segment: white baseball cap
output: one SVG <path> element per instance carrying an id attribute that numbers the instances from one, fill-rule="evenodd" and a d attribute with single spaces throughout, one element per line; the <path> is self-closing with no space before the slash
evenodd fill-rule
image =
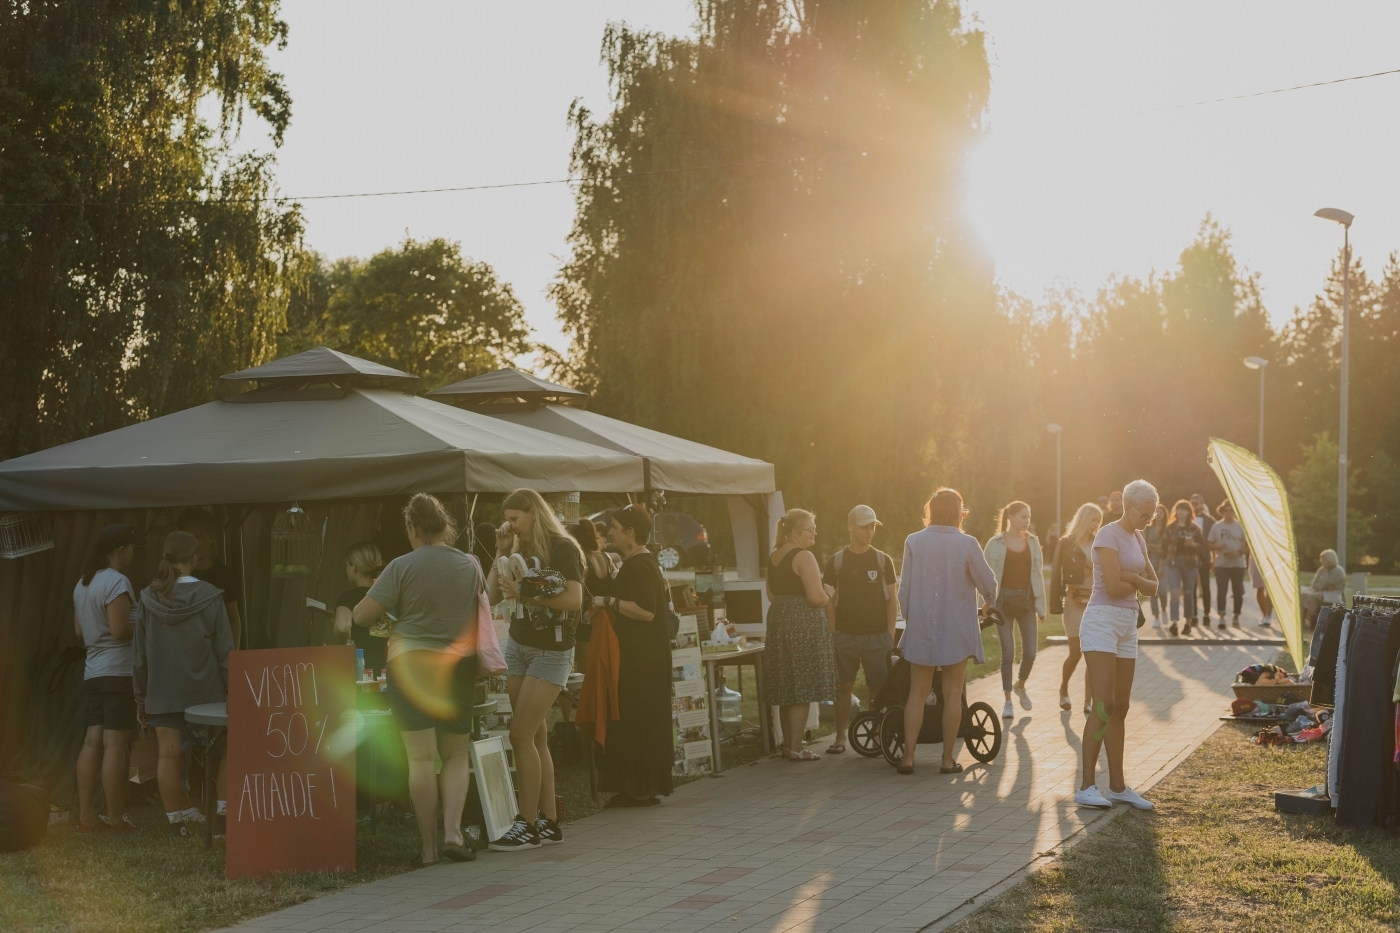
<path id="1" fill-rule="evenodd" d="M 877 518 L 876 514 L 872 508 L 866 505 L 857 505 L 848 513 L 848 521 L 858 526 L 863 527 L 872 524 L 880 525 L 881 524 Z"/>

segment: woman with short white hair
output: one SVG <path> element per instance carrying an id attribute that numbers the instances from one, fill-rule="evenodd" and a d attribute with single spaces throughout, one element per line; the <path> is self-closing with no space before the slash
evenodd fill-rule
<path id="1" fill-rule="evenodd" d="M 1140 809 L 1152 809 L 1154 805 L 1126 785 L 1123 770 L 1126 716 L 1129 706 L 1137 653 L 1138 595 L 1152 596 L 1159 585 L 1142 532 L 1153 520 L 1159 499 L 1156 489 L 1144 480 L 1135 480 L 1123 490 L 1123 515 L 1115 521 L 1103 524 L 1095 538 L 1093 552 L 1094 576 L 1092 592 L 1080 624 L 1080 646 L 1085 658 L 1094 710 L 1086 719 L 1082 741 L 1083 769 L 1081 788 L 1074 796 L 1076 805 L 1106 809 L 1118 802 Z M 1110 782 L 1105 794 L 1095 784 L 1095 769 L 1102 746 L 1107 748 Z"/>

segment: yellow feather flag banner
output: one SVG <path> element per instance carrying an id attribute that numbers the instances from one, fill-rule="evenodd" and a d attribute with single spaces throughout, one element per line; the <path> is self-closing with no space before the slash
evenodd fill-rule
<path id="1" fill-rule="evenodd" d="M 1306 661 L 1301 622 L 1296 549 L 1287 494 L 1282 480 L 1263 460 L 1243 448 L 1217 438 L 1211 438 L 1208 445 L 1208 462 L 1226 491 L 1242 525 L 1251 555 L 1263 580 L 1297 669 L 1301 670 Z"/>

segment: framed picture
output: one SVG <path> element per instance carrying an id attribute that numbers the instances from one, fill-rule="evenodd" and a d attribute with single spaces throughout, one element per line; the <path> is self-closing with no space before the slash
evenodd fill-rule
<path id="1" fill-rule="evenodd" d="M 471 743 L 469 754 L 471 769 L 478 783 L 478 790 L 489 840 L 499 839 L 512 825 L 518 809 L 504 742 L 501 737 L 496 736 Z"/>

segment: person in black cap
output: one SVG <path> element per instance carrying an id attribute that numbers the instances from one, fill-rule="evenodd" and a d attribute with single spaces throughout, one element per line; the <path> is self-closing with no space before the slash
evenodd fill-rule
<path id="1" fill-rule="evenodd" d="M 122 834 L 138 831 L 125 812 L 129 739 L 138 722 L 132 682 L 132 623 L 130 617 L 135 592 L 123 571 L 132 563 L 138 541 L 137 531 L 124 523 L 104 526 L 91 550 L 82 576 L 74 588 L 75 630 L 86 646 L 84 678 L 87 698 L 86 729 L 77 764 L 79 807 L 78 832 L 109 831 Z M 108 815 L 105 825 L 94 812 L 93 801 L 100 772 Z"/>

